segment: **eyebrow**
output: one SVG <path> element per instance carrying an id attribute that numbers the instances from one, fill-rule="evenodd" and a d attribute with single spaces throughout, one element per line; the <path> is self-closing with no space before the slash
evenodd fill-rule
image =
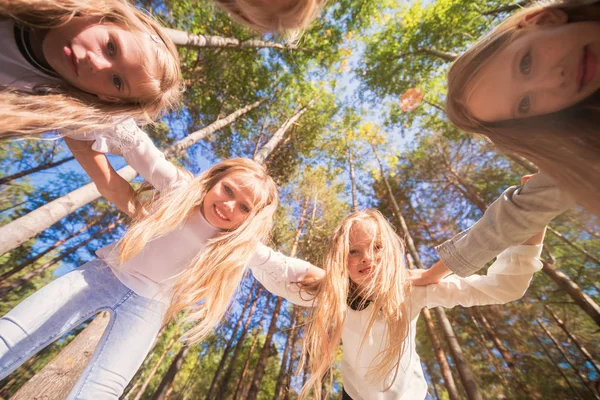
<path id="1" fill-rule="evenodd" d="M 120 51 L 117 52 L 117 58 L 120 60 L 118 61 L 125 60 L 125 55 L 126 55 L 124 43 L 121 38 L 120 31 L 119 33 L 118 31 L 113 34 L 116 39 L 117 44 L 118 48 Z M 127 90 L 127 96 L 131 96 L 131 88 L 127 80 L 124 76 L 120 75 L 118 76 L 121 78 L 124 85 Z M 125 89 L 122 91 L 125 92 Z"/>

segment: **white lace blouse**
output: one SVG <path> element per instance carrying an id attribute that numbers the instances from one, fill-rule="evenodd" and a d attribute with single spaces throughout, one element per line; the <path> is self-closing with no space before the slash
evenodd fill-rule
<path id="1" fill-rule="evenodd" d="M 101 248 L 95 253 L 110 266 L 119 280 L 139 295 L 165 302 L 167 301 L 169 291 L 193 258 L 204 249 L 209 239 L 217 233 L 218 229 L 209 224 L 198 209 L 188 220 L 166 235 L 152 241 L 137 255 L 119 266 L 116 242 Z M 188 178 L 183 174 L 173 164 L 166 160 L 162 152 L 156 148 L 145 132 L 138 128 L 133 120 L 129 119 L 104 132 L 89 134 L 77 134 L 74 138 L 82 140 L 94 140 L 93 150 L 122 155 L 130 166 L 158 190 L 163 191 L 186 183 Z M 308 271 L 309 263 L 301 260 L 288 257 L 260 243 L 248 266 L 253 272 L 261 270 L 261 276 L 265 274 L 274 282 L 293 282 L 302 280 Z"/>

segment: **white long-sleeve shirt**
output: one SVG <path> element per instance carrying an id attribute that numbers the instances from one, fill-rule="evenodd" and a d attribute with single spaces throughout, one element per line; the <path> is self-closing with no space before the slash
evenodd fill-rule
<path id="1" fill-rule="evenodd" d="M 162 301 L 167 301 L 169 291 L 193 258 L 204 249 L 209 239 L 215 235 L 219 230 L 208 223 L 198 208 L 188 219 L 166 235 L 149 242 L 139 254 L 119 266 L 116 242 L 101 248 L 95 253 L 110 266 L 120 281 L 140 295 Z M 133 168 L 159 191 L 165 191 L 188 182 L 187 176 L 165 158 L 162 152 L 157 149 L 147 135 L 136 126 L 134 120 L 128 120 L 111 130 L 82 135 L 77 138 L 95 141 L 92 148 L 98 151 L 120 153 Z M 247 266 L 254 272 L 259 271 L 275 282 L 292 282 L 302 280 L 311 265 L 307 262 L 288 257 L 260 243 Z"/>
<path id="2" fill-rule="evenodd" d="M 437 284 L 413 287 L 409 298 L 410 325 L 406 349 L 400 360 L 400 369 L 389 390 L 384 392 L 385 382 L 371 383 L 366 380 L 366 374 L 376 355 L 382 350 L 385 339 L 386 326 L 383 320 L 376 321 L 370 332 L 366 332 L 366 339 L 359 354 L 359 350 L 370 315 L 374 310 L 372 304 L 363 310 L 357 311 L 348 308 L 342 334 L 343 357 L 342 362 L 342 375 L 344 390 L 355 400 L 420 400 L 426 397 L 427 385 L 416 349 L 415 337 L 418 317 L 422 308 L 445 307 L 502 304 L 519 299 L 526 291 L 534 273 L 542 268 L 539 258 L 543 246 L 526 246 L 522 245 L 509 248 L 502 253 L 488 270 L 486 275 L 474 275 L 464 279 L 454 276 L 447 277 Z M 275 281 L 266 274 L 260 271 L 254 275 L 268 290 L 298 305 L 313 306 L 312 302 L 300 296 L 296 285 Z"/>

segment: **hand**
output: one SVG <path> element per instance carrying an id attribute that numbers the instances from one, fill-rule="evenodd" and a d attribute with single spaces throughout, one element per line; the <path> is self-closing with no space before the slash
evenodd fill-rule
<path id="1" fill-rule="evenodd" d="M 411 280 L 412 284 L 418 286 L 424 286 L 438 283 L 445 277 L 453 272 L 441 261 L 436 262 L 430 269 L 426 270 L 419 269 L 415 270 L 409 270 L 409 280 Z"/>

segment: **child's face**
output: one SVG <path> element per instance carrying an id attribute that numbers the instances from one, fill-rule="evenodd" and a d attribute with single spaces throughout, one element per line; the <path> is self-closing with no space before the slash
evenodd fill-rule
<path id="1" fill-rule="evenodd" d="M 377 237 L 377 229 L 372 223 L 364 222 L 353 225 L 350 232 L 350 247 L 348 257 L 348 272 L 351 280 L 360 287 L 369 283 L 372 278 L 374 270 L 380 262 L 381 251 L 382 247 Z"/>
<path id="2" fill-rule="evenodd" d="M 207 192 L 203 204 L 203 214 L 207 221 L 213 226 L 220 229 L 230 230 L 239 227 L 248 217 L 255 203 L 254 191 L 252 186 L 248 185 L 249 177 L 242 174 L 230 174 L 221 180 Z"/>
<path id="3" fill-rule="evenodd" d="M 600 61 L 600 22 L 567 23 L 560 21 L 524 29 L 518 38 L 492 57 L 486 65 L 477 73 L 467 89 L 467 105 L 472 114 L 481 121 L 490 122 L 521 118 L 555 112 L 572 106 L 588 97 L 600 88 L 600 77 L 598 61 Z"/>
<path id="4" fill-rule="evenodd" d="M 136 99 L 143 97 L 145 84 L 151 81 L 151 76 L 158 76 L 156 57 L 150 56 L 157 53 L 154 46 L 162 45 L 151 40 L 151 35 L 139 32 L 133 33 L 117 25 L 106 22 L 100 24 L 96 18 L 76 17 L 65 25 L 48 32 L 43 43 L 43 53 L 50 66 L 62 77 L 77 88 L 109 101 Z"/>

